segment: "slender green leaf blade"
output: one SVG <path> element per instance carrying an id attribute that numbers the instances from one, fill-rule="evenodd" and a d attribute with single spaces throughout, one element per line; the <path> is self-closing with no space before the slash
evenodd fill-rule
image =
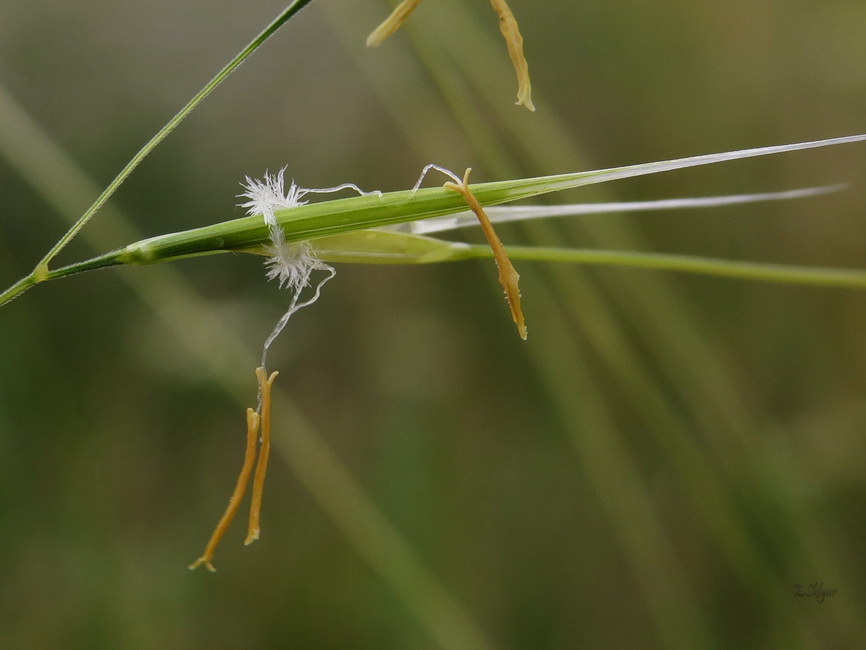
<path id="1" fill-rule="evenodd" d="M 454 191 L 440 187 L 368 195 L 308 204 L 275 212 L 275 217 L 284 230 L 287 241 L 311 240 L 458 213 L 465 210 L 463 198 Z M 48 278 L 55 278 L 93 269 L 124 264 L 145 264 L 223 252 L 243 252 L 260 253 L 269 241 L 268 230 L 261 216 L 249 216 L 196 229 L 149 238 L 91 260 L 53 271 Z M 831 139 L 719 153 L 609 169 L 513 180 L 473 184 L 471 190 L 482 205 L 488 206 L 525 199 L 547 193 L 576 188 L 586 185 L 747 158 L 864 141 L 866 133 Z"/>

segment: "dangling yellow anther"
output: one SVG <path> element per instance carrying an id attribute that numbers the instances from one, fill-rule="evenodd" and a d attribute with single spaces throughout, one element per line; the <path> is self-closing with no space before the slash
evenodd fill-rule
<path id="1" fill-rule="evenodd" d="M 383 41 L 399 29 L 399 28 L 420 3 L 422 0 L 404 0 L 401 4 L 396 7 L 386 20 L 381 23 L 368 37 L 366 43 L 367 47 L 372 47 L 380 45 Z"/>
<path id="2" fill-rule="evenodd" d="M 236 486 L 225 511 L 206 546 L 204 552 L 189 568 L 194 569 L 203 564 L 212 572 L 216 570 L 211 561 L 217 546 L 224 535 L 234 517 L 243 498 L 252 470 L 255 458 L 257 437 L 261 417 L 251 407 L 246 410 L 247 424 L 247 441 L 244 461 Z"/>
<path id="3" fill-rule="evenodd" d="M 465 173 L 461 183 L 447 182 L 444 187 L 460 193 L 478 219 L 488 243 L 492 250 L 499 274 L 499 281 L 505 292 L 513 320 L 517 326 L 519 334 L 525 341 L 527 337 L 527 331 L 520 301 L 519 276 L 509 259 L 505 250 L 482 207 L 467 185 L 471 167 Z"/>
<path id="4" fill-rule="evenodd" d="M 523 40 L 516 20 L 508 5 L 506 0 L 489 0 L 499 19 L 500 30 L 506 42 L 508 52 L 516 73 L 518 82 L 517 105 L 522 105 L 531 111 L 536 111 L 531 98 L 531 85 L 527 62 L 523 52 Z M 421 0 L 403 0 L 392 12 L 368 37 L 366 43 L 368 47 L 378 46 L 387 38 L 399 29 L 421 2 Z"/>
<path id="5" fill-rule="evenodd" d="M 271 387 L 279 372 L 273 372 L 268 378 L 265 368 L 261 367 L 256 369 L 256 375 L 258 380 L 261 399 L 261 447 L 256 467 L 253 483 L 248 531 L 244 544 L 248 545 L 259 538 L 260 528 L 260 514 L 263 489 L 270 449 L 270 429 Z"/>
<path id="6" fill-rule="evenodd" d="M 508 52 L 517 76 L 518 84 L 517 105 L 522 105 L 531 111 L 535 111 L 531 96 L 531 86 L 527 62 L 523 52 L 523 39 L 520 33 L 517 22 L 506 1 L 507 0 L 490 0 L 492 6 L 499 18 L 501 33 L 506 42 Z"/>

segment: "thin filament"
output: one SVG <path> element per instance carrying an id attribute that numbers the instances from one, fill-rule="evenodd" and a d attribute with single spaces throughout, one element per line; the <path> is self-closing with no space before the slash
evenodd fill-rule
<path id="1" fill-rule="evenodd" d="M 329 266 L 323 264 L 321 270 L 326 272 L 325 277 L 316 284 L 312 298 L 299 302 L 301 291 L 299 290 L 294 293 L 287 310 L 279 320 L 270 334 L 267 338 L 264 344 L 260 366 L 265 369 L 267 357 L 271 345 L 284 329 L 290 318 L 295 312 L 315 302 L 319 298 L 323 285 L 336 276 L 336 270 Z M 312 269 L 308 270 L 303 278 L 303 286 L 308 284 Z M 261 392 L 260 394 L 260 405 L 261 403 Z"/>
<path id="2" fill-rule="evenodd" d="M 429 171 L 434 170 L 439 172 L 451 178 L 456 184 L 460 184 L 461 180 L 458 176 L 448 169 L 431 162 L 423 168 L 419 177 L 411 191 L 411 195 L 414 195 L 420 187 Z"/>

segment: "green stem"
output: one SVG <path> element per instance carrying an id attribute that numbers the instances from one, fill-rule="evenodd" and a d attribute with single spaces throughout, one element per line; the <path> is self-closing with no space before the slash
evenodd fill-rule
<path id="1" fill-rule="evenodd" d="M 78 220 L 48 252 L 35 268 L 29 277 L 31 281 L 28 286 L 47 279 L 50 275 L 48 264 L 58 254 L 105 203 L 146 156 L 177 126 L 225 79 L 247 58 L 284 24 L 313 0 L 296 0 L 288 7 L 223 68 L 170 120 L 135 154 L 117 176 L 106 188 Z M 8 297 L 14 286 L 0 295 L 0 305 L 7 301 L 22 291 L 22 289 Z"/>
<path id="2" fill-rule="evenodd" d="M 866 288 L 866 270 L 792 265 L 739 261 L 685 255 L 601 250 L 531 247 L 526 246 L 509 246 L 506 251 L 512 260 L 527 260 L 592 265 L 605 265 L 642 268 L 664 271 L 676 271 L 740 279 L 814 286 L 826 286 L 852 288 Z M 489 258 L 492 254 L 489 248 L 483 245 L 474 245 L 465 251 L 465 256 Z"/>
<path id="3" fill-rule="evenodd" d="M 45 280 L 54 280 L 85 272 L 117 266 L 125 264 L 118 255 L 119 251 L 113 251 L 108 253 L 63 267 L 51 271 L 45 276 Z"/>
<path id="4" fill-rule="evenodd" d="M 12 300 L 37 283 L 32 274 L 20 280 L 0 294 L 0 306 Z"/>
<path id="5" fill-rule="evenodd" d="M 753 281 L 760 281 L 813 286 L 866 289 L 866 270 L 779 264 L 729 260 L 685 255 L 623 251 L 522 246 L 507 246 L 507 253 L 512 260 L 520 260 L 649 269 L 659 271 L 674 271 Z M 125 250 L 121 249 L 52 271 L 46 276 L 45 280 L 53 280 L 88 271 L 129 264 Z M 492 250 L 486 245 L 451 244 L 441 241 L 443 247 L 439 255 L 429 261 L 458 261 L 467 259 L 492 257 Z M 14 292 L 8 299 L 14 298 L 34 283 L 26 278 L 9 289 L 6 293 Z M 376 256 L 370 256 L 369 261 L 376 264 Z M 421 263 L 429 258 L 420 258 L 414 263 Z M 164 258 L 156 261 L 169 261 L 176 258 Z M 230 252 L 223 250 L 215 250 L 211 253 Z"/>

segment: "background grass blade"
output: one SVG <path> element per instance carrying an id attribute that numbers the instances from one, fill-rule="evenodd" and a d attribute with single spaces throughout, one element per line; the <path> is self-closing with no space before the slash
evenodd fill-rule
<path id="1" fill-rule="evenodd" d="M 489 644 L 470 616 L 371 500 L 362 487 L 283 390 L 274 389 L 274 414 L 278 421 L 274 442 L 276 451 L 340 531 L 439 645 L 451 648 L 486 648 Z M 190 373 L 205 372 L 239 413 L 255 398 L 254 382 L 248 381 L 258 361 L 257 341 L 225 326 L 214 309 L 182 275 L 172 268 L 162 267 L 144 275 L 128 274 L 122 277 L 139 301 L 180 341 L 191 357 Z M 67 222 L 75 219 L 77 207 L 98 191 L 96 184 L 39 128 L 0 85 L 0 154 Z M 118 208 L 106 208 L 109 226 L 85 231 L 81 237 L 94 251 L 104 247 L 115 237 L 138 239 L 142 236 Z M 207 515 L 191 509 L 186 520 L 203 536 L 208 533 Z M 287 532 L 274 520 L 280 509 L 280 494 L 272 494 L 275 503 L 267 524 L 274 538 Z M 183 567 L 183 558 L 196 550 L 178 543 L 171 556 L 179 572 Z M 210 446 L 217 431 L 194 431 L 199 445 Z M 242 423 L 238 420 L 220 429 L 230 435 Z M 228 484 L 215 477 L 214 487 Z M 283 547 L 290 535 L 277 543 Z M 223 573 L 233 573 L 229 567 L 223 567 Z"/>
<path id="2" fill-rule="evenodd" d="M 475 622 L 448 637 L 465 640 L 480 628 L 496 648 L 861 646 L 866 564 L 860 549 L 866 416 L 866 310 L 862 294 L 649 272 L 518 262 L 531 337 L 517 341 L 486 259 L 457 264 L 405 267 L 344 266 L 321 300 L 271 353 L 280 381 L 380 512 Z M 185 568 L 218 514 L 242 448 L 242 412 L 253 384 L 250 369 L 223 329 L 257 346 L 286 307 L 280 293 L 262 281 L 261 257 L 225 255 L 77 277 L 43 286 L 0 310 L 0 474 L 4 536 L 2 642 L 13 647 L 423 647 L 443 645 L 433 613 L 425 619 L 359 551 L 292 472 L 271 472 L 261 547 L 243 549 L 241 535 L 225 540 L 217 576 L 191 576 Z M 146 236 L 206 226 L 235 216 L 239 179 L 282 168 L 304 186 L 327 187 L 344 180 L 385 191 L 406 189 L 426 162 L 473 170 L 475 180 L 530 177 L 864 131 L 862 3 L 828 0 L 808 12 L 781 0 L 749 3 L 558 3 L 555 9 L 509 0 L 523 32 L 538 111 L 513 107 L 513 73 L 487 5 L 451 0 L 423 3 L 407 26 L 373 52 L 362 41 L 388 9 L 378 0 L 348 3 L 317 2 L 296 18 L 291 38 L 276 39 L 153 152 L 113 197 Z M 218 65 L 234 56 L 238 34 L 255 33 L 281 8 L 198 1 L 117 4 L 13 1 L 0 4 L 0 77 L 37 119 L 102 185 Z M 599 250 L 662 251 L 713 258 L 856 268 L 866 259 L 862 146 L 827 149 L 672 172 L 567 191 L 555 201 L 632 201 L 756 192 L 847 182 L 850 190 L 813 200 L 721 207 L 696 218 L 680 213 L 561 220 L 531 230 L 503 223 L 502 241 Z M 0 274 L 9 282 L 28 273 L 59 233 L 41 195 L 2 162 L 3 216 L 0 237 Z M 152 285 L 152 298 L 185 323 L 185 343 L 127 287 L 127 279 Z M 99 252 L 134 242 L 106 217 L 81 233 L 104 235 Z M 205 301 L 201 309 L 162 281 L 164 270 L 181 275 Z M 838 592 L 821 603 L 794 595 L 794 585 L 819 581 Z M 65 251 L 71 261 L 93 253 L 82 237 Z"/>

